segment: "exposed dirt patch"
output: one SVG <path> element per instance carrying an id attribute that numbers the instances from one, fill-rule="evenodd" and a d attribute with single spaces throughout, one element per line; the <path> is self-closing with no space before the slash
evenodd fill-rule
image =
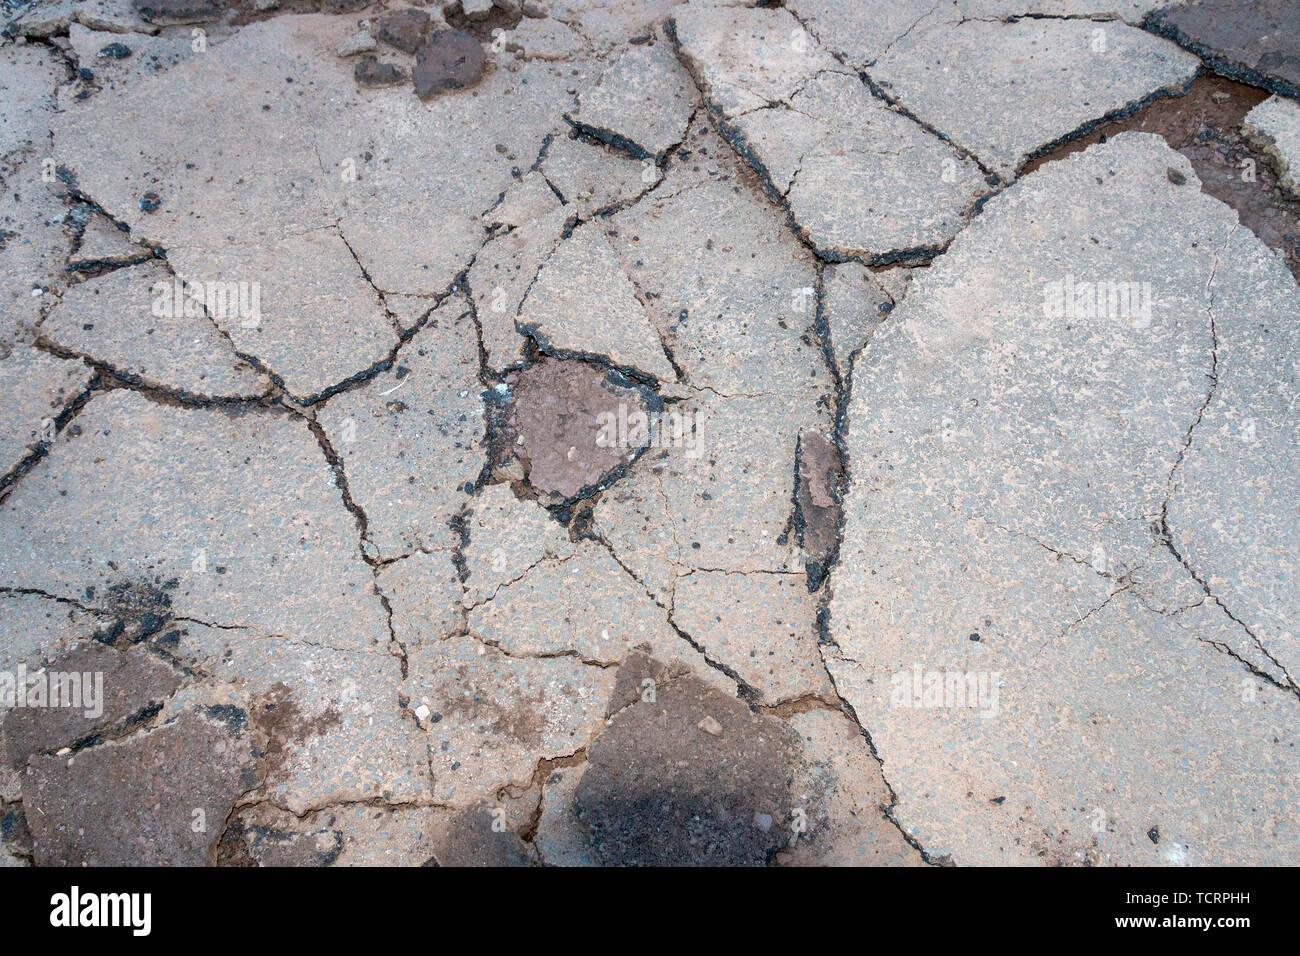
<path id="1" fill-rule="evenodd" d="M 1300 280 L 1300 203 L 1290 198 L 1278 183 L 1276 172 L 1266 154 L 1248 141 L 1241 127 L 1245 115 L 1269 95 L 1263 90 L 1211 74 L 1203 74 L 1194 81 L 1186 96 L 1161 98 L 1130 117 L 1104 124 L 1089 133 L 1029 162 L 1022 173 L 1029 173 L 1043 165 L 1129 130 L 1159 134 L 1191 161 L 1205 192 L 1235 209 L 1243 224 L 1273 249 L 1281 250 L 1292 273 Z"/>
<path id="2" fill-rule="evenodd" d="M 332 704 L 314 718 L 308 719 L 292 696 L 291 689 L 284 682 L 276 682 L 262 700 L 255 704 L 250 718 L 254 729 L 266 738 L 262 750 L 269 774 L 283 767 L 289 758 L 292 748 L 302 743 L 310 736 L 320 736 L 341 724 L 341 715 Z"/>

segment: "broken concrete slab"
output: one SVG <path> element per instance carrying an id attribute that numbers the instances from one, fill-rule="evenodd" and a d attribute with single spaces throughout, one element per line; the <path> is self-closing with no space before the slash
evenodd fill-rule
<path id="1" fill-rule="evenodd" d="M 779 865 L 808 866 L 920 866 L 923 859 L 886 815 L 893 798 L 861 728 L 843 714 L 819 707 L 793 714 L 787 720 L 800 739 L 803 751 L 794 785 L 794 805 L 800 826 L 790 828 L 791 843 L 779 852 L 776 859 Z"/>
<path id="2" fill-rule="evenodd" d="M 1291 584 L 1299 573 L 1300 489 L 1297 485 L 1296 448 L 1300 446 L 1295 410 L 1300 401 L 1300 334 L 1282 317 L 1300 314 L 1300 294 L 1284 265 L 1245 228 L 1238 228 L 1216 253 L 1215 268 L 1207 283 L 1214 345 L 1214 378 L 1199 418 L 1187 436 L 1187 443 L 1163 517 L 1175 551 L 1210 597 L 1245 630 L 1254 645 L 1246 659 L 1264 656 L 1259 668 L 1266 672 L 1284 671 L 1284 685 L 1300 690 L 1300 599 Z"/>
<path id="3" fill-rule="evenodd" d="M 876 97 L 812 38 L 787 11 L 689 5 L 674 13 L 674 29 L 681 57 L 693 74 L 729 142 L 761 174 L 771 194 L 787 202 L 799 233 L 826 258 L 883 262 L 925 256 L 944 246 L 963 225 L 976 199 L 990 190 L 979 169 L 969 160 Z"/>
<path id="4" fill-rule="evenodd" d="M 697 122 L 671 164 L 663 184 L 641 202 L 613 216 L 611 241 L 673 360 L 690 385 L 725 396 L 769 396 L 808 406 L 833 390 L 831 379 L 814 337 L 816 317 L 816 258 L 791 235 L 779 211 L 755 192 L 753 179 L 745 180 L 745 169 L 718 135 Z M 755 355 L 765 356 L 762 363 L 752 362 Z"/>
<path id="5" fill-rule="evenodd" d="M 615 681 L 612 670 L 585 665 L 570 658 L 513 658 L 468 636 L 454 636 L 437 643 L 409 649 L 410 671 L 405 687 L 411 713 L 420 721 L 427 745 L 434 801 L 463 807 L 509 783 L 526 784 L 531 780 L 538 761 L 572 754 L 587 745 L 603 724 L 604 706 Z"/>
<path id="6" fill-rule="evenodd" d="M 1272 159 L 1277 170 L 1279 184 L 1294 196 L 1300 199 L 1300 104 L 1274 95 L 1250 111 L 1242 125 L 1243 133 L 1262 148 Z"/>
<path id="7" fill-rule="evenodd" d="M 855 366 L 847 442 L 851 473 L 840 562 L 834 572 L 827 661 L 839 691 L 870 733 L 898 802 L 893 816 L 931 854 L 963 863 L 1053 860 L 1065 863 L 1243 862 L 1285 858 L 1299 836 L 1280 823 L 1296 769 L 1288 737 L 1297 700 L 1276 663 L 1202 589 L 1164 543 L 1160 517 L 1215 373 L 1216 273 L 1237 223 L 1231 210 L 1199 192 L 1189 163 L 1155 136 L 1127 133 L 1035 171 L 992 201 L 948 253 L 914 282 L 898 314 L 881 326 Z M 1177 755 L 1227 748 L 1239 754 L 1233 770 L 1207 774 Z M 1145 833 L 1156 823 L 1169 839 L 1156 847 Z"/>
<path id="8" fill-rule="evenodd" d="M 462 618 L 460 607 L 462 590 L 456 567 L 449 552 L 417 552 L 377 569 L 376 581 L 380 591 L 386 598 L 392 613 L 391 622 L 395 640 L 404 647 L 439 640 L 460 627 Z"/>
<path id="9" fill-rule="evenodd" d="M 788 727 L 775 718 L 754 714 L 742 703 L 687 675 L 655 688 L 649 699 L 640 699 L 614 716 L 606 729 L 587 748 L 588 763 L 573 798 L 577 817 L 589 829 L 600 863 L 620 866 L 765 865 L 788 836 L 785 826 L 791 805 L 790 777 L 798 745 Z"/>
<path id="10" fill-rule="evenodd" d="M 484 413 L 478 378 L 478 357 L 473 322 L 463 299 L 452 296 L 435 309 L 425 326 L 400 350 L 391 368 L 358 387 L 331 398 L 317 417 L 342 465 L 352 500 L 365 512 L 367 537 L 379 557 L 392 558 L 420 550 L 446 549 L 451 543 L 448 519 L 457 511 L 483 466 Z"/>
<path id="11" fill-rule="evenodd" d="M 485 221 L 492 227 L 514 229 L 560 208 L 561 201 L 543 173 L 538 170 L 532 170 L 507 189 L 499 202 L 484 214 Z"/>
<path id="12" fill-rule="evenodd" d="M 588 47 L 587 41 L 579 32 L 561 21 L 549 18 L 524 17 L 515 27 L 500 34 L 495 43 L 505 50 L 527 59 L 566 60 L 585 53 Z"/>
<path id="13" fill-rule="evenodd" d="M 0 439 L 0 475 L 7 475 L 39 448 L 53 442 L 59 417 L 86 389 L 95 373 L 81 361 L 61 359 L 27 345 L 18 344 L 0 362 L 0 390 L 6 397 L 3 416 L 4 424 Z"/>
<path id="14" fill-rule="evenodd" d="M 657 42 L 630 47 L 601 76 L 593 87 L 579 94 L 578 108 L 570 118 L 584 132 L 640 158 L 660 163 L 668 149 L 682 141 L 695 109 L 695 91 L 691 78 L 678 61 L 668 41 L 661 39 Z"/>
<path id="15" fill-rule="evenodd" d="M 856 262 L 827 265 L 824 270 L 821 309 L 830 339 L 831 352 L 841 381 L 848 381 L 851 370 L 853 356 L 869 342 L 873 333 L 895 307 L 895 299 L 866 267 Z"/>
<path id="16" fill-rule="evenodd" d="M 817 648 L 817 606 L 802 574 L 750 574 L 700 570 L 686 573 L 677 579 L 673 596 L 672 620 L 712 659 L 721 663 L 757 692 L 761 703 L 770 705 L 806 697 L 833 697 L 833 690 Z"/>
<path id="17" fill-rule="evenodd" d="M 1198 0 L 1194 3 L 1170 5 L 1151 12 L 1144 21 L 1144 28 L 1173 40 L 1202 58 L 1217 73 L 1300 100 L 1300 9 L 1286 0 Z"/>
<path id="18" fill-rule="evenodd" d="M 178 292 L 176 280 L 161 264 L 152 262 L 133 268 L 120 268 L 69 287 L 41 324 L 39 334 L 56 348 L 108 366 L 126 380 L 202 398 L 238 398 L 266 394 L 271 382 L 235 354 L 229 342 L 216 328 L 197 302 Z"/>
<path id="19" fill-rule="evenodd" d="M 500 371 L 523 362 L 526 337 L 516 329 L 515 321 L 519 308 L 541 265 L 560 241 L 565 228 L 570 222 L 570 214 L 566 208 L 556 208 L 488 241 L 476 257 L 468 275 L 468 283 L 479 324 L 488 367 Z"/>
<path id="20" fill-rule="evenodd" d="M 48 118 L 54 106 L 55 87 L 66 80 L 66 71 L 53 51 L 39 44 L 9 45 L 0 50 L 0 95 L 9 106 L 0 125 L 0 162 L 5 167 L 15 166 L 20 159 L 35 156 L 46 157 L 49 146 Z"/>
<path id="21" fill-rule="evenodd" d="M 530 569 L 546 558 L 568 559 L 574 553 L 567 530 L 536 502 L 516 497 L 509 484 L 502 483 L 484 487 L 473 500 L 464 524 L 466 541 L 462 549 L 464 590 L 463 603 L 466 608 L 473 608 L 493 599 L 502 587 L 521 578 Z"/>
<path id="22" fill-rule="evenodd" d="M 428 803 L 430 794 L 424 741 L 402 706 L 402 661 L 391 642 L 369 646 L 300 639 L 280 633 L 228 629 L 183 622 L 174 637 L 154 640 L 197 675 L 166 704 L 162 717 L 196 708 L 249 731 L 257 746 L 259 780 L 255 796 L 298 814 L 338 803 L 371 801 L 395 804 Z"/>
<path id="23" fill-rule="evenodd" d="M 515 325 L 535 339 L 545 353 L 601 358 L 622 369 L 662 381 L 675 381 L 674 373 L 643 304 L 611 246 L 603 223 L 582 224 L 560 243 L 542 266 L 520 307 Z"/>
<path id="24" fill-rule="evenodd" d="M 120 265 L 134 264 L 152 257 L 152 250 L 131 242 L 128 232 L 121 229 L 105 217 L 97 213 L 91 213 L 78 240 L 77 248 L 69 257 L 68 266 L 85 268 L 99 264 Z"/>
<path id="25" fill-rule="evenodd" d="M 1061 19 L 1025 19 L 1012 22 L 969 21 L 916 29 L 898 42 L 869 68 L 871 79 L 916 116 L 974 155 L 1005 180 L 1010 180 L 1031 156 L 1085 129 L 1103 118 L 1130 110 L 1154 95 L 1183 92 L 1199 69 L 1199 60 L 1166 41 L 1124 23 Z M 971 95 L 953 96 L 959 90 Z"/>
<path id="26" fill-rule="evenodd" d="M 592 845 L 590 834 L 578 819 L 573 806 L 574 793 L 586 768 L 585 759 L 571 765 L 557 768 L 550 773 L 543 785 L 537 826 L 533 842 L 543 863 L 550 866 L 599 866 L 599 861 Z"/>
<path id="27" fill-rule="evenodd" d="M 940 22 L 955 22 L 961 19 L 961 11 L 955 6 L 938 3 L 929 4 L 899 3 L 892 0 L 862 0 L 856 3 L 844 3 L 837 0 L 791 0 L 786 6 L 806 30 L 819 40 L 824 47 L 835 52 L 856 71 L 862 71 L 873 63 L 899 39 L 920 26 Z M 1023 0 L 1027 6 L 1035 0 Z"/>
<path id="28" fill-rule="evenodd" d="M 549 142 L 541 168 L 548 181 L 559 193 L 567 207 L 584 221 L 604 212 L 630 205 L 658 184 L 662 177 L 659 169 L 647 160 L 636 160 L 570 135 L 557 135 Z"/>
<path id="29" fill-rule="evenodd" d="M 86 587 L 103 597 L 112 585 L 133 584 L 160 596 L 175 616 L 354 649 L 390 641 L 369 569 L 359 556 L 357 523 L 345 506 L 326 459 L 305 423 L 286 413 L 234 415 L 219 409 L 162 406 L 137 393 L 115 391 L 92 400 L 60 435 L 47 455 L 16 485 L 3 505 L 0 587 L 31 588 L 96 607 L 99 599 L 86 596 Z M 242 514 L 240 522 L 223 522 L 212 516 Z"/>
<path id="30" fill-rule="evenodd" d="M 225 725 L 190 712 L 161 727 L 65 756 L 44 756 L 32 759 L 24 781 L 24 806 L 28 813 L 36 862 L 44 866 L 205 865 L 210 862 L 215 841 L 234 804 L 254 783 L 252 750 L 246 736 L 233 734 Z"/>
<path id="31" fill-rule="evenodd" d="M 629 430 L 620 434 L 618 421 L 639 421 L 655 409 L 649 392 L 620 377 L 578 360 L 547 358 L 519 373 L 510 416 L 511 430 L 517 436 L 515 452 L 532 487 L 543 493 L 569 499 L 601 485 L 641 452 L 644 442 Z"/>

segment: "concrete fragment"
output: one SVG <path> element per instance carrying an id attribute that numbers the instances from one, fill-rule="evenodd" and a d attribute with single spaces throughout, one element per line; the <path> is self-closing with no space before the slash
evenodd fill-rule
<path id="1" fill-rule="evenodd" d="M 378 47 L 375 37 L 368 29 L 361 29 L 347 38 L 339 45 L 337 52 L 340 57 L 348 57 L 372 52 Z"/>
<path id="2" fill-rule="evenodd" d="M 267 392 L 270 380 L 240 359 L 195 301 L 175 294 L 175 279 L 161 265 L 152 262 L 133 268 L 121 268 L 70 287 L 39 328 L 42 336 L 59 348 L 107 365 L 125 378 L 195 396 L 214 398 L 249 397 Z"/>
<path id="3" fill-rule="evenodd" d="M 567 658 L 543 659 L 513 658 L 470 637 L 454 637 L 409 651 L 410 671 L 405 686 L 412 710 L 423 703 L 431 714 L 422 724 L 427 744 L 434 800 L 463 807 L 511 782 L 518 784 L 530 782 L 537 761 L 571 754 L 585 746 L 603 723 L 602 714 L 615 678 L 609 670 L 588 666 Z"/>
<path id="4" fill-rule="evenodd" d="M 459 297 L 447 299 L 399 353 L 392 367 L 361 386 L 332 398 L 317 416 L 342 464 L 352 498 L 367 515 L 367 536 L 381 557 L 392 558 L 418 550 L 443 550 L 451 544 L 447 522 L 467 496 L 465 486 L 471 484 L 482 469 L 484 422 L 477 375 L 478 359 L 472 320 Z"/>
<path id="5" fill-rule="evenodd" d="M 1250 111 L 1242 125 L 1243 132 L 1262 148 L 1273 160 L 1277 170 L 1279 184 L 1294 196 L 1300 199 L 1300 104 L 1275 95 Z"/>
<path id="6" fill-rule="evenodd" d="M 1283 822 L 1296 778 L 1290 728 L 1297 702 L 1282 666 L 1288 646 L 1273 623 L 1294 613 L 1285 602 L 1247 631 L 1223 610 L 1252 619 L 1268 586 L 1242 567 L 1242 543 L 1210 528 L 1219 515 L 1278 515 L 1283 486 L 1265 490 L 1226 476 L 1207 438 L 1225 431 L 1204 418 L 1217 409 L 1216 362 L 1252 351 L 1282 298 L 1296 294 L 1285 273 L 1237 224 L 1233 212 L 1198 191 L 1190 164 L 1153 135 L 1126 133 L 1038 170 L 996 198 L 912 288 L 896 316 L 881 326 L 855 366 L 847 445 L 851 469 L 844 539 L 834 576 L 827 661 L 838 688 L 870 733 L 898 802 L 893 816 L 931 854 L 963 863 L 1026 861 L 1067 863 L 1260 862 L 1292 854 L 1300 834 Z M 1203 561 L 1237 582 L 1216 604 L 1189 571 Z M 1180 754 L 1232 751 L 1234 765 L 1209 772 Z M 1175 547 L 1167 547 L 1161 521 L 1167 507 Z M 1274 534 L 1282 519 L 1262 518 L 1260 535 Z M 1156 845 L 1145 834 L 1156 823 L 1169 838 Z M 1256 290 L 1248 305 L 1235 289 Z"/>
<path id="7" fill-rule="evenodd" d="M 461 623 L 461 586 L 450 552 L 416 552 L 407 557 L 384 566 L 376 574 L 377 586 L 387 599 L 392 612 L 391 623 L 395 639 L 404 646 L 436 641 L 453 632 Z"/>
<path id="8" fill-rule="evenodd" d="M 1010 179 L 1030 156 L 1108 116 L 1125 111 L 1157 93 L 1182 92 L 1200 67 L 1197 59 L 1166 41 L 1123 23 L 1062 19 L 1024 19 L 1009 23 L 972 20 L 956 25 L 944 24 L 912 31 L 875 62 L 870 71 L 871 78 L 923 121 L 971 152 L 1003 178 Z"/>
<path id="9" fill-rule="evenodd" d="M 83 362 L 60 359 L 26 345 L 17 345 L 0 362 L 0 390 L 6 397 L 3 416 L 4 426 L 0 434 L 0 474 L 7 474 L 41 446 L 53 442 L 56 431 L 56 423 L 61 414 L 88 386 L 94 373 Z"/>
<path id="10" fill-rule="evenodd" d="M 566 529 L 535 502 L 516 498 L 508 483 L 485 486 L 473 500 L 466 524 L 467 541 L 462 550 L 465 571 L 463 600 L 466 608 L 473 608 L 494 598 L 501 587 L 520 578 L 545 558 L 569 558 L 574 551 Z"/>
<path id="11" fill-rule="evenodd" d="M 604 358 L 615 366 L 666 382 L 676 378 L 643 305 L 606 237 L 604 224 L 592 223 L 578 227 L 543 264 L 521 307 L 515 324 L 537 340 L 541 349 L 566 354 Z"/>
<path id="12" fill-rule="evenodd" d="M 306 424 L 287 415 L 232 416 L 219 409 L 180 408 L 156 403 L 136 393 L 116 391 L 90 401 L 41 462 L 16 485 L 2 506 L 0 587 L 31 588 L 96 607 L 98 598 L 86 596 L 87 586 L 102 597 L 124 582 L 164 596 L 173 615 L 354 649 L 390 640 L 370 572 L 358 554 L 356 521 L 345 507 L 326 460 Z M 241 514 L 240 522 L 214 522 L 213 515 Z"/>
<path id="13" fill-rule="evenodd" d="M 829 696 L 834 694 L 817 648 L 816 605 L 801 574 L 746 574 L 695 570 L 677 579 L 673 599 L 673 620 L 712 659 L 722 663 L 758 692 L 762 704 L 772 704 L 807 696 Z"/>
<path id="14" fill-rule="evenodd" d="M 497 40 L 505 50 L 528 59 L 563 60 L 573 57 L 585 51 L 587 47 L 585 39 L 571 27 L 560 21 L 543 17 L 523 18 L 516 27 L 501 34 Z"/>
<path id="15" fill-rule="evenodd" d="M 601 212 L 628 205 L 657 185 L 662 177 L 659 169 L 647 160 L 638 161 L 618 153 L 569 136 L 554 137 L 547 149 L 542 169 L 548 180 L 562 196 L 567 208 L 584 221 Z"/>
<path id="16" fill-rule="evenodd" d="M 867 268 L 855 261 L 827 266 L 823 273 L 822 311 L 830 338 L 832 354 L 841 380 L 848 381 L 853 356 L 870 341 L 874 332 L 894 308 L 895 300 Z"/>
<path id="17" fill-rule="evenodd" d="M 83 266 L 96 263 L 127 264 L 139 261 L 152 255 L 149 249 L 131 243 L 127 233 L 101 215 L 93 212 L 87 220 L 76 250 L 69 258 L 69 266 Z"/>
<path id="18" fill-rule="evenodd" d="M 561 201 L 541 171 L 532 170 L 506 191 L 501 200 L 485 213 L 485 220 L 492 225 L 517 228 L 561 207 Z"/>
<path id="19" fill-rule="evenodd" d="M 659 164 L 668 148 L 682 141 L 694 110 L 694 88 L 690 77 L 679 63 L 668 42 L 662 40 L 656 43 L 630 47 L 603 73 L 594 86 L 579 95 L 578 108 L 571 118 L 580 129 L 639 158 L 648 158 Z"/>

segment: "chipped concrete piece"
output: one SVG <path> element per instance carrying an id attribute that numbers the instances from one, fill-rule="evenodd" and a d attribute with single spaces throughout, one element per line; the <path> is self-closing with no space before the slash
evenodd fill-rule
<path id="1" fill-rule="evenodd" d="M 534 169 L 525 175 L 505 192 L 500 201 L 484 214 L 484 218 L 489 224 L 514 229 L 561 207 L 561 201 L 543 173 Z"/>
<path id="2" fill-rule="evenodd" d="M 895 299 L 867 268 L 854 261 L 827 266 L 823 273 L 822 313 L 826 319 L 833 357 L 841 380 L 848 380 L 854 355 L 869 342 L 877 327 L 884 321 L 895 306 Z"/>
<path id="3" fill-rule="evenodd" d="M 439 643 L 409 649 L 410 673 L 404 684 L 412 709 L 422 704 L 430 708 L 430 717 L 420 723 L 427 745 L 434 801 L 461 806 L 469 805 L 479 793 L 490 792 L 509 783 L 524 784 L 531 780 L 537 761 L 573 754 L 587 744 L 603 723 L 604 706 L 615 677 L 609 669 L 585 665 L 570 658 L 537 659 L 512 657 L 469 637 L 450 637 Z"/>
<path id="4" fill-rule="evenodd" d="M 1261 146 L 1272 158 L 1277 169 L 1279 184 L 1300 199 L 1300 103 L 1274 95 L 1250 111 L 1243 122 L 1242 131 Z"/>
<path id="5" fill-rule="evenodd" d="M 573 551 L 566 529 L 537 503 L 516 497 L 509 484 L 494 484 L 486 487 L 473 499 L 465 526 L 467 541 L 462 550 L 465 571 L 463 601 L 466 608 L 473 608 L 493 599 L 502 587 L 519 579 L 545 558 L 569 559 Z"/>
<path id="6" fill-rule="evenodd" d="M 69 256 L 69 265 L 88 265 L 96 263 L 129 264 L 151 256 L 150 250 L 132 243 L 127 233 L 100 214 L 92 214 L 87 220 L 86 225 L 79 240 L 76 252 Z"/>
<path id="7" fill-rule="evenodd" d="M 662 178 L 660 169 L 647 160 L 635 160 L 614 150 L 567 136 L 556 136 L 548 146 L 542 169 L 548 181 L 559 193 L 569 210 L 585 221 L 600 213 L 628 205 L 657 185 Z"/>
<path id="8" fill-rule="evenodd" d="M 0 434 L 0 474 L 8 474 L 36 449 L 53 441 L 56 434 L 58 419 L 74 400 L 83 393 L 94 373 L 82 361 L 61 359 L 26 345 L 17 345 L 0 362 L 0 394 L 4 395 L 4 426 Z"/>
<path id="9" fill-rule="evenodd" d="M 348 57 L 372 52 L 378 47 L 375 37 L 368 29 L 361 29 L 347 38 L 339 45 L 337 52 L 340 57 Z"/>
<path id="10" fill-rule="evenodd" d="M 389 641 L 370 573 L 358 554 L 356 522 L 344 505 L 328 463 L 306 423 L 289 415 L 231 416 L 220 410 L 166 406 L 125 390 L 93 399 L 78 416 L 76 434 L 64 430 L 47 456 L 16 486 L 2 505 L 0 587 L 31 588 L 94 605 L 84 589 L 130 582 L 163 595 L 175 615 L 351 648 Z M 218 522 L 211 516 L 241 514 L 240 522 Z M 119 467 L 100 469 L 95 461 L 115 461 Z"/>
<path id="11" fill-rule="evenodd" d="M 661 40 L 655 43 L 631 47 L 604 73 L 593 87 L 579 95 L 579 106 L 572 118 L 579 128 L 638 157 L 661 162 L 666 151 L 683 139 L 694 110 L 694 92 L 692 80 L 679 63 L 668 42 Z"/>
<path id="12" fill-rule="evenodd" d="M 701 646 L 706 656 L 726 666 L 748 685 L 758 691 L 762 704 L 774 704 L 807 696 L 833 696 L 833 691 L 818 652 L 815 597 L 809 594 L 803 574 L 748 574 L 693 570 L 676 580 L 673 602 L 673 622 Z"/>
<path id="13" fill-rule="evenodd" d="M 828 662 L 838 689 L 867 728 L 898 800 L 894 817 L 932 855 L 950 855 L 955 862 L 1256 863 L 1293 857 L 1298 835 L 1279 823 L 1293 801 L 1295 692 L 1285 688 L 1289 643 L 1275 629 L 1295 612 L 1284 602 L 1264 615 L 1227 582 L 1253 578 L 1224 535 L 1271 535 L 1296 525 L 1285 486 L 1251 488 L 1222 475 L 1226 459 L 1209 441 L 1227 444 L 1231 397 L 1220 405 L 1212 370 L 1295 290 L 1288 275 L 1238 224 L 1232 211 L 1200 192 L 1189 163 L 1153 135 L 1126 133 L 1035 172 L 997 198 L 912 289 L 855 364 L 847 443 L 852 469 L 840 563 L 834 572 Z M 1227 749 L 1237 754 L 1232 767 L 1206 771 L 1177 754 Z M 1125 305 L 1097 299 L 1095 282 L 1121 281 L 1138 283 Z M 1284 543 L 1244 562 L 1285 576 Z M 1251 391 L 1246 345 L 1239 364 L 1219 364 L 1219 375 Z M 1241 516 L 1240 531 L 1214 526 L 1224 511 Z M 1174 545 L 1165 545 L 1161 522 L 1167 507 Z M 1236 290 L 1247 275 L 1255 295 L 1244 302 Z M 1224 610 L 1256 621 L 1249 632 Z M 1270 349 L 1275 377 L 1285 350 Z M 1163 836 L 1158 846 L 1146 834 L 1155 824 Z"/>
<path id="14" fill-rule="evenodd" d="M 575 29 L 555 19 L 524 17 L 516 27 L 501 34 L 498 42 L 508 51 L 528 59 L 559 60 L 568 59 L 585 51 L 587 46 L 585 39 Z"/>
<path id="15" fill-rule="evenodd" d="M 415 552 L 409 556 L 385 565 L 376 574 L 377 587 L 387 600 L 392 612 L 392 627 L 395 639 L 404 647 L 437 641 L 454 632 L 461 623 L 461 585 L 451 554 L 447 552 Z"/>
<path id="16" fill-rule="evenodd" d="M 7 165 L 20 157 L 15 154 L 48 156 L 48 130 L 46 112 L 52 108 L 55 87 L 64 80 L 64 72 L 53 51 L 36 43 L 22 46 L 7 45 L 0 52 L 0 95 L 6 104 L 4 119 L 0 124 L 0 159 Z"/>
<path id="17" fill-rule="evenodd" d="M 472 320 L 463 300 L 456 296 L 440 305 L 402 351 L 392 367 L 361 386 L 332 398 L 317 416 L 342 464 L 352 498 L 368 516 L 367 537 L 382 558 L 399 557 L 418 549 L 444 549 L 451 543 L 447 522 L 467 497 L 466 487 L 476 479 L 484 464 L 482 444 L 484 424 Z"/>
<path id="18" fill-rule="evenodd" d="M 914 30 L 873 63 L 869 75 L 890 96 L 956 144 L 972 152 L 987 166 L 1008 181 L 1030 156 L 1109 115 L 1126 109 L 1159 92 L 1181 92 L 1197 73 L 1199 60 L 1166 41 L 1123 23 L 1060 19 L 1025 19 L 1009 23 L 976 21 Z M 968 95 L 952 96 L 957 89 Z"/>
<path id="19" fill-rule="evenodd" d="M 771 193 L 787 202 L 801 235 L 828 258 L 839 260 L 854 257 L 883 262 L 920 255 L 944 245 L 962 226 L 972 204 L 989 189 L 973 163 L 871 94 L 864 84 L 817 43 L 787 11 L 689 6 L 676 13 L 673 21 L 680 52 L 733 146 L 760 173 Z"/>
<path id="20" fill-rule="evenodd" d="M 42 336 L 57 348 L 105 365 L 123 377 L 194 396 L 225 398 L 257 396 L 268 391 L 271 382 L 235 354 L 229 342 L 189 296 L 175 296 L 175 278 L 158 264 L 150 263 L 138 267 L 118 269 L 70 287 L 39 328 Z"/>
<path id="21" fill-rule="evenodd" d="M 675 375 L 637 293 L 605 235 L 606 225 L 592 223 L 578 227 L 569 238 L 563 240 L 542 266 L 518 313 L 516 325 L 536 339 L 543 350 L 606 359 L 616 366 L 664 381 L 674 381 Z"/>

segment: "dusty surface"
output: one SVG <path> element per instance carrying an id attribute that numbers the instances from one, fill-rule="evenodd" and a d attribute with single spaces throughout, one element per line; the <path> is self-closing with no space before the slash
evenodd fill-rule
<path id="1" fill-rule="evenodd" d="M 0 865 L 205 864 L 236 866 L 1179 864 L 1298 863 L 1300 576 L 1300 306 L 1294 5 L 1263 0 L 906 0 L 435 2 L 47 0 L 6 6 L 0 56 L 0 670 Z"/>

